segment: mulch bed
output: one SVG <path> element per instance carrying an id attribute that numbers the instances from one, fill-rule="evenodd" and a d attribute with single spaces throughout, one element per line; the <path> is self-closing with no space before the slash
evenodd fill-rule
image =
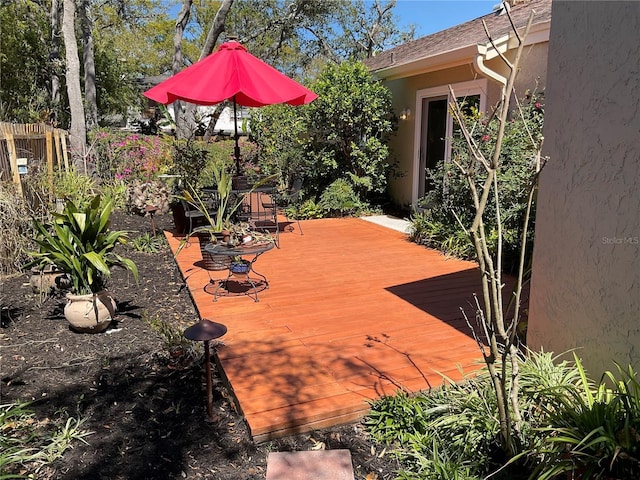
<path id="1" fill-rule="evenodd" d="M 218 479 L 222 480 L 265 479 L 269 451 L 295 451 L 321 448 L 350 450 L 356 479 L 377 480 L 394 478 L 397 463 L 381 446 L 373 443 L 359 423 L 288 437 L 262 444 L 253 444 L 242 417 L 235 410 L 214 366 L 214 421 L 207 421 L 205 384 L 202 346 L 188 343 L 182 353 L 174 357 L 166 338 L 157 331 L 162 322 L 174 332 L 180 332 L 199 320 L 168 246 L 153 254 L 138 252 L 124 245 L 119 252 L 135 261 L 140 273 L 139 285 L 124 269 L 114 269 L 108 288 L 119 301 L 117 319 L 107 332 L 99 334 L 78 334 L 70 330 L 62 313 L 63 295 L 59 293 L 44 297 L 33 293 L 25 274 L 1 279 L 2 327 L 0 331 L 0 368 L 2 404 L 18 401 L 30 401 L 39 421 L 69 416 L 86 418 L 83 429 L 93 432 L 84 444 L 78 441 L 62 458 L 39 472 L 36 478 L 49 479 Z M 132 238 L 152 230 L 149 219 L 115 212 L 112 217 L 112 228 L 129 230 Z M 158 215 L 155 222 L 158 229 L 173 228 L 170 215 Z"/>

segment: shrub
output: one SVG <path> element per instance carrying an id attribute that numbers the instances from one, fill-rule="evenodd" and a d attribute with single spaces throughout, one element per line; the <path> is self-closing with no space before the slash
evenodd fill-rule
<path id="1" fill-rule="evenodd" d="M 137 134 L 126 134 L 118 132 L 114 132 L 104 129 L 99 129 L 92 132 L 90 137 L 93 168 L 100 178 L 107 180 L 117 178 L 126 180 L 130 178 L 151 179 L 160 174 L 167 173 L 172 168 L 173 160 L 173 150 L 170 140 L 160 136 L 152 136 Z"/>
<path id="2" fill-rule="evenodd" d="M 325 213 L 324 209 L 317 204 L 312 198 L 307 200 L 303 201 L 299 208 L 291 207 L 286 208 L 285 210 L 289 218 L 312 219 L 324 218 Z"/>
<path id="3" fill-rule="evenodd" d="M 364 203 L 377 203 L 386 190 L 388 177 L 392 169 L 389 159 L 388 140 L 395 127 L 391 104 L 391 91 L 376 79 L 361 62 L 345 62 L 339 65 L 329 64 L 311 87 L 320 97 L 308 106 L 306 119 L 308 136 L 305 140 L 304 150 L 307 158 L 307 180 L 318 189 L 315 193 L 318 198 L 328 186 L 339 178 L 350 182 L 360 201 Z"/>
<path id="4" fill-rule="evenodd" d="M 302 107 L 274 106 L 262 108 L 252 119 L 252 136 L 256 140 L 258 161 L 266 174 L 279 174 L 281 186 L 286 186 L 292 174 L 304 174 L 307 198 L 318 204 L 326 190 L 338 180 L 350 185 L 353 195 L 341 196 L 348 205 L 328 208 L 326 212 L 352 212 L 370 205 L 380 205 L 385 203 L 387 177 L 394 172 L 387 143 L 396 126 L 391 107 L 391 92 L 377 80 L 361 62 L 347 62 L 339 65 L 329 64 L 311 87 L 320 97 L 310 104 Z M 336 191 L 326 194 L 335 200 Z"/>
<path id="5" fill-rule="evenodd" d="M 326 189 L 322 194 L 318 206 L 323 210 L 327 212 L 332 216 L 341 216 L 354 214 L 361 208 L 361 204 L 352 186 L 345 179 L 337 179 L 330 185 Z"/>
<path id="6" fill-rule="evenodd" d="M 398 478 L 415 479 L 452 478 L 502 478 L 506 479 L 519 478 L 544 479 L 579 466 L 595 475 L 616 474 L 623 478 L 638 478 L 637 457 L 640 439 L 635 432 L 640 431 L 640 385 L 633 370 L 619 370 L 619 376 L 607 375 L 608 382 L 616 388 L 608 392 L 603 383 L 593 386 L 576 356 L 575 362 L 561 361 L 546 352 L 529 353 L 520 362 L 520 409 L 524 418 L 518 442 L 520 453 L 511 460 L 503 456 L 499 447 L 499 423 L 496 414 L 496 398 L 486 367 L 475 377 L 459 384 L 447 383 L 439 389 L 414 395 L 403 392 L 374 401 L 365 423 L 374 439 L 391 445 L 403 466 Z"/>
<path id="7" fill-rule="evenodd" d="M 529 185 L 535 171 L 536 153 L 542 139 L 544 107 L 541 102 L 542 94 L 529 94 L 522 102 L 522 115 L 513 117 L 506 126 L 500 160 L 501 168 L 497 176 L 497 182 L 500 186 L 501 219 L 504 239 L 503 250 L 506 271 L 513 271 L 518 257 Z M 421 201 L 428 206 L 426 218 L 418 218 L 416 239 L 420 241 L 427 239 L 429 246 L 443 250 L 450 254 L 469 259 L 475 259 L 475 249 L 461 246 L 461 238 L 466 235 L 460 224 L 467 226 L 472 224 L 475 210 L 467 181 L 458 167 L 452 163 L 440 162 L 428 175 L 432 188 Z M 470 108 L 464 120 L 475 141 L 485 155 L 490 155 L 494 148 L 498 125 L 496 119 L 483 117 L 476 109 Z M 452 139 L 452 160 L 463 165 L 468 165 L 469 150 L 458 128 Z M 495 251 L 497 243 L 497 222 L 495 204 L 490 201 L 483 219 L 487 230 L 492 230 L 489 247 L 491 252 Z M 476 178 L 479 191 L 486 177 L 483 172 L 478 172 Z M 534 229 L 530 227 L 527 242 L 532 244 Z M 532 211 L 532 226 L 535 218 L 535 206 Z M 533 252 L 529 244 L 526 251 Z"/>
<path id="8" fill-rule="evenodd" d="M 0 182 L 0 274 L 5 275 L 19 272 L 23 263 L 27 260 L 27 251 L 34 248 L 33 240 L 34 231 L 30 222 L 30 213 L 22 196 L 14 185 L 6 182 Z"/>

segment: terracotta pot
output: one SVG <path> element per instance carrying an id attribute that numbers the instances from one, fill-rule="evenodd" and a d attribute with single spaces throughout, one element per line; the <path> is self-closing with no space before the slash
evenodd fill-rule
<path id="1" fill-rule="evenodd" d="M 64 308 L 64 314 L 72 329 L 81 333 L 100 333 L 107 329 L 111 323 L 116 310 L 116 304 L 114 299 L 105 290 L 94 294 L 78 295 L 66 294 L 67 302 Z"/>

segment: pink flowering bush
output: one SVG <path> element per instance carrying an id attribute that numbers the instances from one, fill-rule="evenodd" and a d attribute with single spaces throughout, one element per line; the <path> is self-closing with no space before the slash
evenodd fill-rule
<path id="1" fill-rule="evenodd" d="M 91 140 L 93 165 L 103 184 L 116 188 L 124 194 L 124 203 L 130 212 L 143 215 L 147 213 L 146 208 L 150 206 L 156 207 L 160 212 L 168 212 L 170 193 L 166 185 L 158 179 L 158 175 L 167 173 L 172 169 L 174 156 L 172 142 L 161 137 L 129 133 L 112 132 L 107 130 L 99 130 L 92 133 Z"/>
<path id="2" fill-rule="evenodd" d="M 116 133 L 105 130 L 98 130 L 92 134 L 91 142 L 92 150 L 92 157 L 96 171 L 102 179 L 117 179 L 121 180 L 138 179 L 146 181 L 155 179 L 159 175 L 168 172 L 173 166 L 173 150 L 171 142 L 159 136 L 151 136 L 132 133 Z"/>

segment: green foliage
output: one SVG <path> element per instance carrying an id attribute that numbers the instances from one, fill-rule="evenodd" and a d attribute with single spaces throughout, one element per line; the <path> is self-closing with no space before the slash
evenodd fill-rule
<path id="1" fill-rule="evenodd" d="M 157 253 L 166 247 L 167 245 L 164 235 L 157 235 L 155 236 L 149 233 L 144 233 L 134 238 L 131 242 L 131 246 L 137 251 L 145 253 Z"/>
<path id="2" fill-rule="evenodd" d="M 503 250 L 506 271 L 513 271 L 519 254 L 527 197 L 535 173 L 536 161 L 535 155 L 541 143 L 544 112 L 540 94 L 532 94 L 522 101 L 522 115 L 514 116 L 506 126 L 500 160 L 501 167 L 497 175 L 497 182 L 500 186 L 500 212 L 504 239 Z M 436 168 L 428 173 L 432 188 L 422 201 L 428 207 L 426 212 L 414 216 L 415 241 L 444 251 L 449 254 L 468 259 L 475 259 L 475 251 L 470 240 L 464 241 L 466 235 L 461 225 L 470 226 L 475 216 L 475 209 L 467 180 L 456 164 L 440 162 Z M 473 140 L 488 159 L 494 150 L 498 125 L 496 118 L 483 118 L 476 109 L 470 108 L 465 120 Z M 495 253 L 497 246 L 497 217 L 495 204 L 489 201 L 483 220 L 487 231 L 490 251 Z M 458 128 L 453 136 L 452 151 L 452 160 L 463 165 L 469 165 L 469 150 Z M 479 190 L 486 177 L 485 173 L 478 168 L 474 180 Z M 527 251 L 532 252 L 533 233 L 529 233 L 527 240 L 528 244 Z M 535 219 L 535 206 L 532 211 L 532 223 Z"/>
<path id="3" fill-rule="evenodd" d="M 0 37 L 0 59 L 2 66 L 0 70 L 0 117 L 5 121 L 32 123 L 49 120 L 52 106 L 47 93 L 50 87 L 51 75 L 57 66 L 49 60 L 49 46 L 51 36 L 48 17 L 48 9 L 42 7 L 35 1 L 16 0 L 0 2 L 0 23 L 2 30 Z"/>
<path id="4" fill-rule="evenodd" d="M 73 166 L 67 170 L 63 169 L 54 172 L 53 181 L 53 194 L 54 198 L 67 200 L 72 202 L 80 207 L 87 203 L 96 192 L 96 183 L 94 179 L 86 175 L 79 173 Z"/>
<path id="5" fill-rule="evenodd" d="M 453 224 L 436 220 L 429 212 L 419 211 L 411 215 L 410 220 L 409 237 L 411 241 L 423 245 L 439 250 L 446 254 L 459 258 L 469 259 L 474 258 L 475 252 L 474 247 L 468 235 L 460 227 Z"/>
<path id="6" fill-rule="evenodd" d="M 106 280 L 110 275 L 110 267 L 121 266 L 132 272 L 137 281 L 138 273 L 135 263 L 113 252 L 117 244 L 126 242 L 127 234 L 123 231 L 109 231 L 109 219 L 113 206 L 112 199 L 106 198 L 103 202 L 98 194 L 82 210 L 71 201 L 67 201 L 63 213 L 54 213 L 52 222 L 44 224 L 36 219 L 32 220 L 38 235 L 35 240 L 39 247 L 39 252 L 31 252 L 33 260 L 28 266 L 37 265 L 41 267 L 53 265 L 63 272 L 69 275 L 73 284 L 73 291 L 77 294 L 97 293 L 103 289 Z"/>
<path id="7" fill-rule="evenodd" d="M 544 408 L 549 417 L 547 425 L 540 427 L 544 442 L 538 450 L 529 452 L 539 463 L 531 478 L 541 480 L 551 479 L 564 472 L 579 472 L 584 479 L 612 478 L 639 478 L 640 471 L 640 383 L 634 370 L 629 366 L 626 370 L 617 365 L 617 374 L 608 371 L 601 382 L 595 384 L 587 375 L 578 357 L 574 353 L 575 362 L 579 375 L 579 381 L 548 391 L 550 401 Z"/>
<path id="8" fill-rule="evenodd" d="M 85 438 L 93 433 L 82 429 L 83 419 L 67 418 L 63 425 L 58 425 L 55 432 L 46 431 L 47 422 L 38 422 L 28 404 L 20 402 L 0 405 L 0 479 L 25 478 L 33 478 L 37 475 L 39 467 L 50 464 L 61 457 L 77 440 L 86 443 Z M 26 477 L 20 473 L 31 473 Z"/>
<path id="9" fill-rule="evenodd" d="M 353 189 L 352 185 L 348 183 L 345 179 L 337 179 L 323 192 L 320 198 L 319 207 L 328 212 L 332 216 L 342 216 L 356 213 L 361 206 L 359 199 Z"/>
<path id="10" fill-rule="evenodd" d="M 34 247 L 31 241 L 33 237 L 33 229 L 29 219 L 29 212 L 23 197 L 12 184 L 5 182 L 0 182 L 0 275 L 18 273 L 27 258 L 26 252 Z"/>
<path id="11" fill-rule="evenodd" d="M 258 145 L 259 164 L 265 171 L 279 176 L 281 186 L 287 186 L 293 174 L 304 175 L 306 197 L 319 204 L 323 203 L 322 196 L 331 185 L 333 191 L 328 193 L 325 202 L 332 204 L 322 208 L 327 212 L 353 212 L 372 204 L 377 205 L 383 203 L 388 177 L 392 171 L 387 143 L 394 129 L 390 91 L 374 78 L 362 63 L 348 62 L 340 65 L 327 65 L 316 82 L 309 87 L 320 96 L 309 105 L 301 107 L 274 106 L 261 109 L 252 122 L 252 133 Z M 349 186 L 353 194 L 344 190 L 345 183 Z"/>
<path id="12" fill-rule="evenodd" d="M 340 65 L 328 65 L 311 87 L 320 97 L 307 108 L 308 137 L 305 142 L 305 151 L 307 162 L 306 182 L 317 189 L 314 193 L 319 197 L 325 189 L 337 179 L 344 179 L 351 183 L 361 202 L 375 204 L 386 190 L 388 176 L 391 170 L 387 142 L 394 128 L 391 106 L 391 92 L 371 75 L 363 63 L 347 62 Z"/>
<path id="13" fill-rule="evenodd" d="M 175 140 L 173 144 L 173 168 L 171 173 L 180 175 L 185 185 L 190 185 L 194 187 L 200 186 L 199 179 L 203 170 L 207 165 L 207 152 L 202 143 L 191 139 L 179 140 Z"/>
<path id="14" fill-rule="evenodd" d="M 374 439 L 392 445 L 403 467 L 398 477 L 409 479 L 460 478 L 467 479 L 484 478 L 492 472 L 492 478 L 512 479 L 516 472 L 520 475 L 531 475 L 530 479 L 549 479 L 558 474 L 578 469 L 591 475 L 583 478 L 607 478 L 601 475 L 619 475 L 614 478 L 637 478 L 640 419 L 640 385 L 633 370 L 618 369 L 618 376 L 606 373 L 606 380 L 613 390 L 608 390 L 604 381 L 594 386 L 576 356 L 575 362 L 561 361 L 547 352 L 530 353 L 520 361 L 520 407 L 524 420 L 518 443 L 520 453 L 510 460 L 499 455 L 499 423 L 495 413 L 497 400 L 486 368 L 473 378 L 458 384 L 447 383 L 438 389 L 413 396 L 401 391 L 395 396 L 384 397 L 374 402 L 365 423 Z"/>
<path id="15" fill-rule="evenodd" d="M 102 181 L 99 188 L 102 197 L 107 197 L 113 199 L 114 210 L 124 210 L 127 206 L 129 198 L 128 191 L 128 187 L 124 180 L 115 178 L 111 180 Z"/>
<path id="16" fill-rule="evenodd" d="M 251 136 L 258 148 L 257 153 L 257 161 L 263 173 L 277 175 L 280 186 L 286 189 L 288 180 L 295 175 L 305 174 L 307 164 L 303 154 L 304 138 L 306 137 L 307 125 L 304 114 L 305 107 L 294 107 L 286 105 L 272 105 L 254 111 L 251 120 Z"/>
<path id="17" fill-rule="evenodd" d="M 318 205 L 312 198 L 307 200 L 303 201 L 299 208 L 293 208 L 289 210 L 285 209 L 289 218 L 310 219 L 316 219 L 325 217 L 325 212 L 323 208 Z"/>

